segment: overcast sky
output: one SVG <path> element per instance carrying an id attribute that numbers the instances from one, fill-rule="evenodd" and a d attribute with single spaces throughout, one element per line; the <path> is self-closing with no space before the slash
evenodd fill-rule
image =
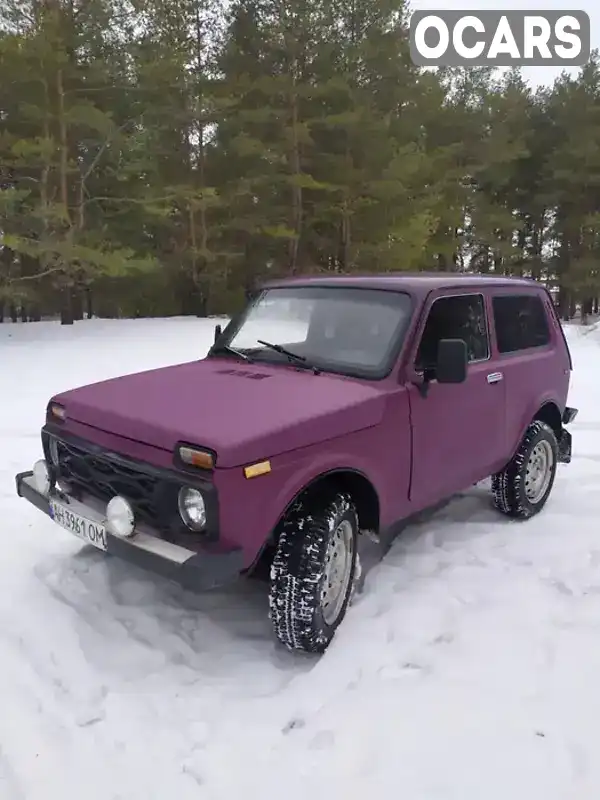
<path id="1" fill-rule="evenodd" d="M 411 9 L 416 10 L 462 9 L 477 10 L 489 9 L 502 10 L 518 9 L 533 12 L 552 9 L 561 10 L 582 10 L 588 13 L 591 23 L 591 40 L 592 49 L 600 47 L 600 0 L 579 0 L 575 2 L 571 0 L 528 0 L 524 2 L 517 0 L 453 0 L 452 4 L 444 0 L 409 0 Z M 545 67 L 531 67 L 523 69 L 523 75 L 534 85 L 551 84 L 561 72 L 561 68 Z"/>

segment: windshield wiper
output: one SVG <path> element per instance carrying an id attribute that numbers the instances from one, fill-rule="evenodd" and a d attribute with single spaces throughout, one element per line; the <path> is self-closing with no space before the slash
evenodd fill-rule
<path id="1" fill-rule="evenodd" d="M 257 339 L 256 341 L 260 344 L 276 352 L 285 356 L 290 360 L 304 365 L 311 369 L 314 374 L 320 374 L 320 370 L 313 365 L 309 364 L 306 357 L 296 354 L 280 345 L 271 343 L 263 340 Z"/>
<path id="2" fill-rule="evenodd" d="M 228 345 L 222 344 L 214 348 L 212 352 L 216 354 L 220 351 L 232 354 L 248 362 L 252 363 L 253 361 L 250 356 Z"/>

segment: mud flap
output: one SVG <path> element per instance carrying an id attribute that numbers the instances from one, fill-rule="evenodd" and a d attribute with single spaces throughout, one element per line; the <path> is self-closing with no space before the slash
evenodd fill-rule
<path id="1" fill-rule="evenodd" d="M 558 440 L 558 462 L 567 464 L 571 462 L 572 454 L 572 437 L 569 431 L 563 428 L 560 436 Z"/>

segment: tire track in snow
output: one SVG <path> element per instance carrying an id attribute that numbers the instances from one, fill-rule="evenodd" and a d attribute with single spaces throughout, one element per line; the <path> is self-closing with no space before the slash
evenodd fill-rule
<path id="1" fill-rule="evenodd" d="M 10 761 L 6 756 L 2 746 L 0 743 L 0 796 L 5 800 L 27 800 L 27 796 L 22 784 L 18 777 L 13 770 Z"/>

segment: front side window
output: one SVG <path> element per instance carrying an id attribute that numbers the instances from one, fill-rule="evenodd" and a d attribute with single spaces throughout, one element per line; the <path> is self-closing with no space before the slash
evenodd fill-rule
<path id="1" fill-rule="evenodd" d="M 462 339 L 466 342 L 469 362 L 484 360 L 489 357 L 489 342 L 484 300 L 483 296 L 479 294 L 442 297 L 435 300 L 430 309 L 418 351 L 415 366 L 416 370 L 435 369 L 439 340 L 446 339 Z"/>
<path id="2" fill-rule="evenodd" d="M 264 344 L 276 345 L 305 360 L 306 366 L 351 375 L 370 377 L 382 377 L 390 368 L 408 327 L 412 309 L 411 299 L 406 293 L 371 289 L 337 287 L 306 286 L 265 289 L 246 309 L 237 324 L 226 330 L 216 352 L 231 348 L 255 360 L 286 362 L 287 356 Z"/>
<path id="3" fill-rule="evenodd" d="M 539 295 L 500 295 L 492 298 L 492 302 L 497 341 L 499 353 L 504 354 L 547 345 L 550 341 L 550 331 L 544 305 Z"/>

